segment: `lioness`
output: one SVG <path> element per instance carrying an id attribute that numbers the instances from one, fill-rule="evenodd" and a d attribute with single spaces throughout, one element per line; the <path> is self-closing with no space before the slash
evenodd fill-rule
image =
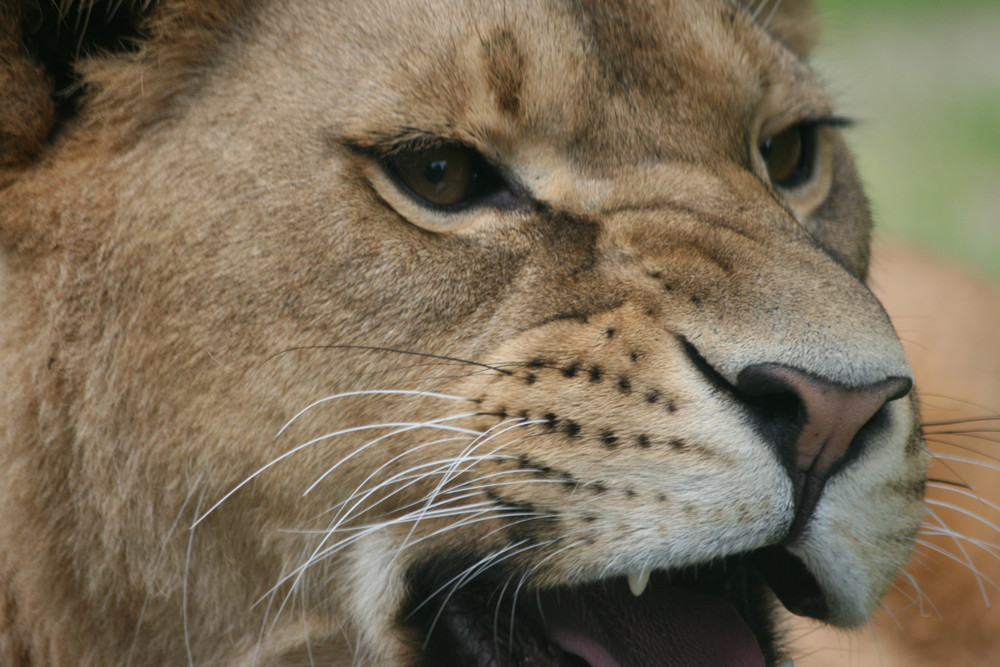
<path id="1" fill-rule="evenodd" d="M 171 0 L 125 4 L 110 0 L 54 9 L 45 3 L 6 6 L 3 17 L 0 363 L 0 659 L 6 665 L 771 665 L 788 657 L 774 629 L 778 606 L 840 626 L 862 624 L 909 556 L 922 518 L 926 455 L 904 352 L 883 309 L 865 285 L 872 222 L 839 128 L 845 123 L 803 60 L 813 35 L 808 3 L 711 0 L 494 2 L 266 2 Z"/>

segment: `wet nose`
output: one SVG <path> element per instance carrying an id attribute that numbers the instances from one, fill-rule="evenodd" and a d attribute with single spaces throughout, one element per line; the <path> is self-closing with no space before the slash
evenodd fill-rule
<path id="1" fill-rule="evenodd" d="M 826 480 L 849 460 L 859 454 L 872 437 L 859 437 L 867 425 L 871 431 L 883 427 L 882 408 L 889 402 L 907 395 L 912 387 L 912 380 L 902 377 L 890 377 L 879 382 L 858 387 L 850 387 L 821 378 L 796 368 L 780 364 L 764 363 L 745 367 L 737 377 L 736 389 L 746 403 L 752 407 L 769 439 L 775 445 L 795 484 L 799 507 L 798 513 L 804 521 L 815 507 Z"/>

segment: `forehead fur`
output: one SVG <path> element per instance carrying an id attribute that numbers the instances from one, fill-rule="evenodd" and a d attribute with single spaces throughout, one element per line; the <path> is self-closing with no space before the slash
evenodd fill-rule
<path id="1" fill-rule="evenodd" d="M 255 15 L 265 3 L 254 0 L 62 0 L 57 3 L 31 1 L 10 5 L 2 14 L 0 48 L 8 50 L 25 35 L 42 44 L 61 43 L 62 56 L 87 81 L 86 117 L 122 128 L 122 137 L 131 136 L 141 125 L 169 116 L 170 103 L 181 102 L 199 87 L 203 73 L 235 37 L 252 28 Z M 674 12 L 692 10 L 687 3 L 589 0 L 563 0 L 562 11 L 584 38 L 609 90 L 625 95 L 644 86 L 670 84 L 670 69 L 680 70 L 679 61 L 672 66 L 663 55 L 697 61 L 700 47 L 690 36 L 672 40 L 670 24 L 678 19 Z M 745 22 L 747 17 L 768 29 L 800 54 L 813 39 L 810 0 L 786 0 L 776 3 L 718 1 L 693 9 L 724 13 L 729 23 Z M 517 75 L 532 56 L 519 46 L 514 34 L 501 26 L 492 34 L 483 36 L 492 63 L 487 73 L 504 109 L 517 110 L 522 99 Z M 461 3 L 422 3 L 418 10 L 432 25 L 447 24 L 447 16 L 473 14 Z M 86 48 L 102 32 L 121 30 L 128 25 L 128 35 L 108 37 L 110 43 L 127 43 L 127 53 L 107 54 L 104 48 Z M 533 3 L 497 7 L 497 15 L 509 17 L 538 9 Z M 29 132 L 16 127 L 2 127 L 0 131 Z M 407 14 L 397 6 L 389 15 Z"/>

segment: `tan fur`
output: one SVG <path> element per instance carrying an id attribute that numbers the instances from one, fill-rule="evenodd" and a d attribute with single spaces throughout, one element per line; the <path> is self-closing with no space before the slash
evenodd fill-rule
<path id="1" fill-rule="evenodd" d="M 801 58 L 814 33 L 806 2 L 741 6 L 723 1 L 525 3 L 512 8 L 481 2 L 246 3 L 161 1 L 144 21 L 138 50 L 81 57 L 73 66 L 90 86 L 81 111 L 43 147 L 0 160 L 0 378 L 0 660 L 9 665 L 206 664 L 416 664 L 423 637 L 406 617 L 420 568 L 444 559 L 499 555 L 526 592 L 618 577 L 641 568 L 674 569 L 761 548 L 786 539 L 795 514 L 791 475 L 730 389 L 745 368 L 773 362 L 852 388 L 910 375 L 901 347 L 883 310 L 865 286 L 871 220 L 850 159 L 835 126 L 820 127 L 815 176 L 794 192 L 772 188 L 756 150 L 761 141 L 800 121 L 831 116 L 835 110 Z M 889 402 L 862 455 L 829 480 L 806 532 L 785 542 L 824 588 L 828 622 L 848 626 L 864 622 L 909 554 L 919 522 L 926 457 L 912 398 Z M 444 213 L 416 203 L 371 156 L 404 140 L 428 137 L 463 143 L 501 167 L 521 204 Z M 0 82 L 24 90 L 16 63 Z M 464 509 L 464 515 L 438 516 L 420 510 Z"/>
<path id="2" fill-rule="evenodd" d="M 938 666 L 975 667 L 1000 661 L 1000 612 L 998 592 L 993 582 L 1000 582 L 1000 561 L 994 555 L 1000 511 L 996 507 L 1000 498 L 996 468 L 996 429 L 1000 419 L 1000 348 L 996 341 L 1000 323 L 1000 288 L 954 264 L 894 243 L 876 249 L 871 282 L 899 329 L 921 391 L 922 416 L 932 454 L 967 459 L 965 463 L 943 458 L 931 464 L 930 477 L 967 484 L 968 495 L 939 484 L 928 490 L 928 498 L 939 517 L 927 520 L 928 527 L 944 525 L 957 537 L 926 534 L 906 570 L 910 577 L 900 576 L 871 627 L 849 634 L 803 627 L 799 648 L 804 666 Z M 958 510 L 935 506 L 935 502 L 947 502 Z"/>

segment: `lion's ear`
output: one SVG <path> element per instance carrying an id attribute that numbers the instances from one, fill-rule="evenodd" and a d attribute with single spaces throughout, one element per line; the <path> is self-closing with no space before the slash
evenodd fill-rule
<path id="1" fill-rule="evenodd" d="M 0 170 L 28 162 L 39 153 L 55 122 L 55 105 L 51 78 L 43 66 L 30 52 L 23 40 L 23 27 L 24 18 L 21 13 L 12 8 L 0 9 Z"/>
<path id="2" fill-rule="evenodd" d="M 755 20 L 784 43 L 792 51 L 804 57 L 811 51 L 819 36 L 818 22 L 815 14 L 813 0 L 738 0 L 753 15 Z"/>
<path id="3" fill-rule="evenodd" d="M 92 54 L 119 53 L 136 49 L 141 20 L 152 3 L 148 0 L 24 0 L 0 3 L 0 169 L 10 174 L 10 170 L 31 162 L 54 136 L 58 129 L 76 116 L 87 85 L 79 77 L 78 62 Z"/>

